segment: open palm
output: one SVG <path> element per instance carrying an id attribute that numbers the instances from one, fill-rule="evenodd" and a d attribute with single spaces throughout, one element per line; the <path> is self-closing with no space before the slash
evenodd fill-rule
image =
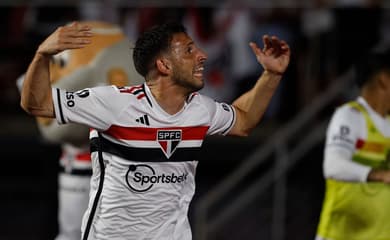
<path id="1" fill-rule="evenodd" d="M 60 27 L 47 38 L 39 47 L 37 52 L 44 55 L 54 55 L 64 50 L 71 49 L 75 49 L 82 48 L 91 43 L 90 39 L 92 35 L 91 29 L 88 25 L 84 25 L 74 22 L 72 24 L 65 26 Z"/>
<path id="2" fill-rule="evenodd" d="M 278 74 L 283 74 L 287 68 L 290 60 L 290 53 L 291 55 L 290 49 L 288 45 L 285 41 L 281 40 L 274 36 L 271 37 L 267 35 L 263 35 L 263 40 L 264 48 L 262 49 L 259 48 L 256 43 L 251 42 L 250 45 L 252 49 L 256 56 L 258 62 L 262 65 L 265 70 Z"/>

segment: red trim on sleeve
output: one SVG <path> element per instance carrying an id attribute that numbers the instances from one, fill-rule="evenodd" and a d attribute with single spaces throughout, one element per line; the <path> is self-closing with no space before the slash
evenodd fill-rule
<path id="1" fill-rule="evenodd" d="M 365 142 L 364 140 L 360 139 L 359 138 L 356 142 L 355 147 L 358 149 L 360 149 L 364 146 Z"/>

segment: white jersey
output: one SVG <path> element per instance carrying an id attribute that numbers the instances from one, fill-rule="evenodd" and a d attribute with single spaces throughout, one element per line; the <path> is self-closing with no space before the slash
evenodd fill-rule
<path id="1" fill-rule="evenodd" d="M 191 239 L 191 231 L 187 216 L 189 205 L 195 190 L 195 174 L 198 154 L 205 136 L 209 134 L 227 134 L 235 123 L 235 109 L 226 103 L 219 103 L 197 93 L 191 94 L 182 110 L 173 115 L 166 113 L 156 102 L 146 84 L 136 86 L 121 88 L 106 86 L 86 89 L 73 93 L 53 88 L 53 98 L 57 120 L 61 123 L 75 122 L 87 125 L 92 128 L 90 133 L 93 174 L 91 182 L 90 203 L 84 218 L 83 227 L 84 235 L 89 235 L 88 239 L 133 240 L 149 239 L 164 240 L 184 240 Z"/>
<path id="2" fill-rule="evenodd" d="M 325 177 L 343 181 L 362 182 L 366 182 L 367 176 L 371 169 L 371 167 L 352 161 L 352 156 L 357 148 L 355 146 L 358 141 L 367 138 L 367 133 L 366 120 L 361 112 L 348 105 L 344 105 L 336 110 L 329 125 L 327 132 L 324 163 L 324 173 Z M 389 137 L 390 135 L 390 122 L 372 109 L 366 101 L 362 97 L 358 97 L 357 102 L 361 104 L 366 110 L 376 127 L 384 136 Z"/>

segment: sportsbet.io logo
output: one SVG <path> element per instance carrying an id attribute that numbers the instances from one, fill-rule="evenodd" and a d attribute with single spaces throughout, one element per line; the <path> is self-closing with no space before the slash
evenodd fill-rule
<path id="1" fill-rule="evenodd" d="M 182 183 L 187 180 L 188 173 L 185 173 L 178 175 L 174 173 L 165 174 L 165 173 L 161 174 L 157 174 L 154 169 L 150 166 L 145 164 L 140 164 L 136 165 L 130 165 L 128 170 L 126 174 L 126 182 L 129 187 L 132 191 L 141 193 L 149 190 L 156 184 L 178 184 Z"/>

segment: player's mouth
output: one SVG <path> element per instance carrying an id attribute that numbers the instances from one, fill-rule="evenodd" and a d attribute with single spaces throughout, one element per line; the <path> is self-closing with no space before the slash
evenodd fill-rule
<path id="1" fill-rule="evenodd" d="M 194 71 L 194 76 L 197 77 L 202 78 L 203 76 L 204 67 L 202 66 L 198 66 L 200 67 L 196 67 Z"/>

